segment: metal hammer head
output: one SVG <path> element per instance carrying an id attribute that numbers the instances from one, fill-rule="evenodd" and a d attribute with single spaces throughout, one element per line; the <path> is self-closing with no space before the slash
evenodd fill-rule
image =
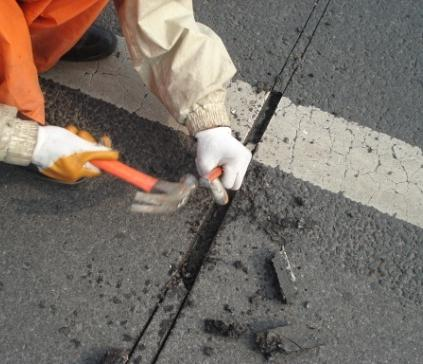
<path id="1" fill-rule="evenodd" d="M 169 182 L 160 180 L 156 184 L 153 191 L 148 193 L 142 192 L 138 192 L 135 196 L 135 202 L 131 207 L 131 212 L 140 213 L 171 213 L 175 211 L 186 204 L 191 194 L 198 186 L 198 182 L 195 176 L 188 174 L 181 178 L 180 182 Z"/>
<path id="2" fill-rule="evenodd" d="M 229 197 L 227 192 L 220 179 L 218 178 L 212 180 L 205 178 L 201 178 L 199 182 L 200 186 L 208 188 L 212 193 L 214 201 L 219 205 L 226 205 L 229 201 Z"/>

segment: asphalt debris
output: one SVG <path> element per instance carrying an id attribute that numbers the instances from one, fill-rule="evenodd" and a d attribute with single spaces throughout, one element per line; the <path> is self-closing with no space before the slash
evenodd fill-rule
<path id="1" fill-rule="evenodd" d="M 74 338 L 70 340 L 71 344 L 73 344 L 75 348 L 79 348 L 81 346 L 81 342 L 78 340 Z"/>
<path id="2" fill-rule="evenodd" d="M 100 364 L 125 364 L 128 360 L 128 353 L 121 349 L 120 349 L 113 348 L 108 350 Z"/>
<path id="3" fill-rule="evenodd" d="M 257 81 L 255 84 L 255 91 L 256 93 L 267 92 L 271 91 L 272 87 L 272 86 L 269 82 L 263 81 Z"/>
<path id="4" fill-rule="evenodd" d="M 278 288 L 280 291 L 282 299 L 282 303 L 286 304 L 290 304 L 294 303 L 297 297 L 297 293 L 298 291 L 295 285 L 295 281 L 296 279 L 285 251 L 284 249 L 275 254 L 271 260 L 272 266 L 277 277 Z"/>
<path id="5" fill-rule="evenodd" d="M 245 273 L 248 274 L 248 268 L 244 265 L 242 261 L 238 260 L 233 262 L 233 265 L 236 269 L 241 270 Z"/>
<path id="6" fill-rule="evenodd" d="M 209 357 L 213 355 L 214 349 L 212 347 L 208 346 L 203 346 L 202 349 L 202 351 L 204 355 Z"/>
<path id="7" fill-rule="evenodd" d="M 279 214 L 274 213 L 270 213 L 266 220 L 264 221 L 262 229 L 264 230 L 273 241 L 284 241 L 286 237 L 291 235 L 295 232 L 300 232 L 311 229 L 315 226 L 315 222 L 307 217 L 280 217 Z M 305 205 L 301 205 L 302 201 L 297 199 L 293 201 L 297 208 L 303 208 Z"/>
<path id="8" fill-rule="evenodd" d="M 233 313 L 233 309 L 227 304 L 225 304 L 224 303 L 223 308 L 226 312 L 228 312 L 232 314 Z"/>
<path id="9" fill-rule="evenodd" d="M 297 324 L 299 325 L 292 325 L 282 326 L 256 333 L 256 342 L 258 350 L 266 357 L 268 357 L 275 353 L 281 353 L 288 354 L 313 349 L 325 345 L 325 341 L 322 336 L 321 330 L 308 325 Z"/>
<path id="10" fill-rule="evenodd" d="M 245 326 L 234 321 L 232 322 L 225 322 L 221 320 L 211 319 L 204 319 L 204 331 L 209 334 L 225 337 L 238 338 L 248 330 Z"/>

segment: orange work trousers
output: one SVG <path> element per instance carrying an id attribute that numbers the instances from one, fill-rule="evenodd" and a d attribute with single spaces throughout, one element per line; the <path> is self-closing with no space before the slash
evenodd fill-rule
<path id="1" fill-rule="evenodd" d="M 14 0 L 0 0 L 0 104 L 14 106 L 19 110 L 20 114 L 41 124 L 45 122 L 44 98 L 39 83 L 38 74 L 47 70 L 54 66 L 63 55 L 74 46 L 95 20 L 106 5 L 108 0 L 26 0 L 22 1 Z"/>

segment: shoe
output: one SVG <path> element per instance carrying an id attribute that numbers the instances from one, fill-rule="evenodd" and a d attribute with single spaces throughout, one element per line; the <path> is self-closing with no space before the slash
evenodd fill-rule
<path id="1" fill-rule="evenodd" d="M 66 53 L 61 59 L 62 60 L 76 62 L 82 62 L 99 60 L 110 56 L 115 51 L 117 44 L 117 38 L 112 32 L 94 24 L 88 30 L 73 48 Z"/>

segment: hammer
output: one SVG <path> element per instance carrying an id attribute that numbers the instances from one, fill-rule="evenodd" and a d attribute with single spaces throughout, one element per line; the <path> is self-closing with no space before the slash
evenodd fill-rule
<path id="1" fill-rule="evenodd" d="M 227 192 L 219 178 L 224 170 L 220 167 L 215 168 L 207 177 L 200 179 L 200 184 L 194 175 L 188 174 L 182 177 L 179 182 L 171 182 L 158 179 L 135 169 L 119 161 L 95 160 L 90 162 L 101 170 L 122 180 L 144 191 L 145 192 L 138 192 L 135 196 L 135 202 L 131 207 L 131 212 L 140 213 L 172 213 L 186 204 L 191 194 L 199 185 L 210 189 L 213 195 L 215 202 L 220 205 L 225 205 L 229 200 Z"/>

